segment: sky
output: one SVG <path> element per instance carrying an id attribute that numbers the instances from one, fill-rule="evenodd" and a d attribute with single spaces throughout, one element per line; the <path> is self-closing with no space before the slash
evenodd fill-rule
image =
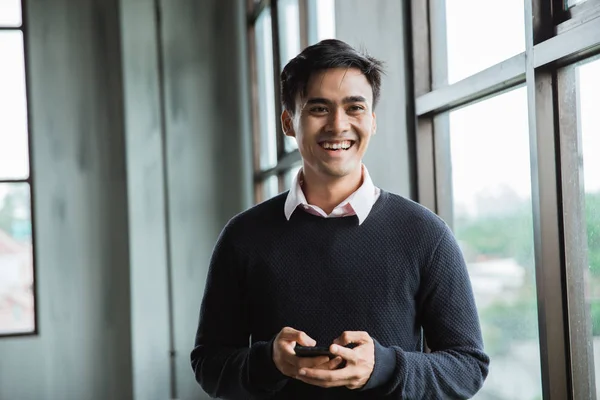
<path id="1" fill-rule="evenodd" d="M 526 92 L 524 87 L 450 112 L 451 147 L 455 204 L 470 208 L 478 195 L 490 194 L 509 188 L 523 198 L 528 198 L 530 193 L 528 121 Z M 486 1 L 476 0 L 446 0 L 449 82 L 453 83 L 525 50 L 525 38 L 523 0 Z M 0 178 L 24 178 L 28 177 L 27 123 L 22 34 L 18 31 L 2 31 L 0 35 L 0 127 Z M 586 191 L 600 191 L 600 158 L 591 155 L 600 148 L 600 113 L 593 111 L 600 102 L 600 59 L 579 67 L 581 132 L 584 149 L 583 163 Z M 300 50 L 297 1 L 283 0 L 280 9 L 282 19 L 295 22 L 282 25 L 282 60 L 284 64 Z M 318 0 L 319 16 L 316 27 L 319 39 L 335 36 L 334 0 Z M 0 24 L 18 24 L 20 20 L 19 0 L 0 0 Z M 270 18 L 263 21 L 267 25 L 262 33 L 266 39 L 270 32 Z M 465 15 L 494 15 L 494 18 L 464 18 Z M 266 112 L 273 123 L 274 107 L 270 107 Z M 266 53 L 263 60 L 265 66 L 273 64 Z M 268 84 L 273 78 L 270 74 L 261 77 Z M 0 198 L 3 197 L 3 189 L 0 184 Z M 275 152 L 271 145 L 268 151 Z"/>

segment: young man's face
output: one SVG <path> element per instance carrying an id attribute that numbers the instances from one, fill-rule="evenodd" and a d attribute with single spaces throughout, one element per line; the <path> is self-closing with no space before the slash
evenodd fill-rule
<path id="1" fill-rule="evenodd" d="M 282 121 L 284 130 L 288 136 L 295 137 L 304 162 L 304 175 L 320 176 L 327 179 L 344 177 L 353 173 L 360 174 L 362 159 L 371 137 L 375 133 L 376 119 L 373 110 L 373 91 L 365 76 L 357 69 L 336 68 L 317 72 L 310 77 L 307 85 L 305 97 L 298 95 L 296 99 L 296 108 L 293 117 L 287 110 L 282 113 Z"/>

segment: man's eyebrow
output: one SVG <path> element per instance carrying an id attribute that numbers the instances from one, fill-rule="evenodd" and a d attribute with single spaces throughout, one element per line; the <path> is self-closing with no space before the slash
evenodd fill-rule
<path id="1" fill-rule="evenodd" d="M 350 103 L 363 102 L 367 102 L 366 98 L 362 96 L 349 96 L 347 97 L 346 97 L 341 101 L 345 104 Z"/>
<path id="2" fill-rule="evenodd" d="M 363 102 L 367 102 L 366 98 L 363 96 L 349 96 L 342 99 L 342 103 L 344 104 L 351 103 Z M 318 97 L 314 98 L 311 98 L 307 100 L 306 105 L 317 104 L 330 104 L 333 102 L 325 98 Z"/>
<path id="3" fill-rule="evenodd" d="M 317 104 L 329 104 L 332 102 L 324 98 L 311 98 L 307 100 L 306 105 Z"/>

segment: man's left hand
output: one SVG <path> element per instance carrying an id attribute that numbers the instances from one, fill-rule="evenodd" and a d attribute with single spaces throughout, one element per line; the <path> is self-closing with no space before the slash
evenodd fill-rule
<path id="1" fill-rule="evenodd" d="M 375 360 L 375 350 L 373 340 L 368 333 L 364 332 L 346 331 L 330 345 L 330 350 L 334 355 L 342 357 L 346 362 L 345 368 L 334 370 L 323 370 L 311 368 L 304 368 L 300 369 L 298 379 L 309 384 L 326 388 L 344 386 L 350 389 L 358 389 L 363 387 L 369 379 L 373 371 Z M 357 345 L 352 349 L 343 347 L 351 343 Z"/>

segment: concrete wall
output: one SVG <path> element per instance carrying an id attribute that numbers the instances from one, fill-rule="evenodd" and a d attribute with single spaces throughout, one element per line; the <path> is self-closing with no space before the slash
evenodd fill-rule
<path id="1" fill-rule="evenodd" d="M 403 2 L 398 0 L 379 0 L 371 2 L 359 0 L 336 0 L 336 37 L 358 48 L 366 49 L 373 56 L 385 62 L 386 75 L 383 77 L 381 99 L 376 111 L 378 128 L 376 136 L 372 139 L 364 161 L 376 185 L 384 189 L 411 198 L 411 157 L 412 157 L 407 129 L 407 110 L 408 100 L 406 90 L 406 61 Z"/>
<path id="2" fill-rule="evenodd" d="M 228 0 L 79 0 L 75 8 L 70 0 L 29 0 L 28 64 L 33 158 L 39 329 L 39 336 L 0 340 L 0 399 L 168 399 L 172 393 L 182 400 L 207 398 L 194 380 L 189 363 L 208 264 L 216 238 L 228 218 L 252 204 L 252 168 L 244 1 Z M 345 0 L 336 13 L 338 37 L 363 46 L 388 63 L 379 115 L 379 131 L 365 160 L 377 184 L 393 192 L 409 194 L 404 77 L 402 11 L 398 1 L 379 0 L 376 7 L 357 0 Z M 161 24 L 156 24 L 155 6 L 160 5 Z M 172 344 L 174 353 L 174 371 L 168 363 Z"/>
<path id="3" fill-rule="evenodd" d="M 208 264 L 214 243 L 226 220 L 251 204 L 252 177 L 246 68 L 245 17 L 241 1 L 80 0 L 75 8 L 70 0 L 28 0 L 29 23 L 28 50 L 36 235 L 39 336 L 0 339 L 0 399 L 170 399 L 172 394 L 183 400 L 206 398 L 194 380 L 189 361 Z M 156 24 L 156 4 L 161 8 L 162 25 Z M 171 338 L 175 357 L 174 371 L 170 369 Z M 161 77 L 160 59 L 164 65 L 164 81 Z M 169 289 L 174 293 L 170 304 Z"/>
<path id="4" fill-rule="evenodd" d="M 206 398 L 195 381 L 190 366 L 189 356 L 192 349 L 210 256 L 218 235 L 229 218 L 251 204 L 251 196 L 250 121 L 248 117 L 249 98 L 246 89 L 245 72 L 246 62 L 244 13 L 241 1 L 162 0 L 162 7 L 167 147 L 167 160 L 170 226 L 169 231 L 172 254 L 173 290 L 173 315 L 175 324 L 176 368 L 177 396 L 181 399 Z"/>
<path id="5" fill-rule="evenodd" d="M 159 69 L 160 50 L 156 40 L 159 30 L 155 15 L 155 0 L 121 0 L 122 63 L 123 67 L 129 213 L 132 330 L 133 384 L 135 400 L 162 400 L 170 398 L 170 337 L 168 283 L 168 242 L 167 229 L 164 160 L 164 133 L 161 109 L 161 89 Z"/>
<path id="6" fill-rule="evenodd" d="M 124 131 L 121 99 L 120 46 L 117 0 L 80 0 L 75 8 L 70 0 L 31 0 L 26 2 L 29 20 L 28 57 L 32 159 L 37 273 L 38 336 L 0 340 L 0 399 L 130 399 L 132 390 L 128 223 Z"/>

